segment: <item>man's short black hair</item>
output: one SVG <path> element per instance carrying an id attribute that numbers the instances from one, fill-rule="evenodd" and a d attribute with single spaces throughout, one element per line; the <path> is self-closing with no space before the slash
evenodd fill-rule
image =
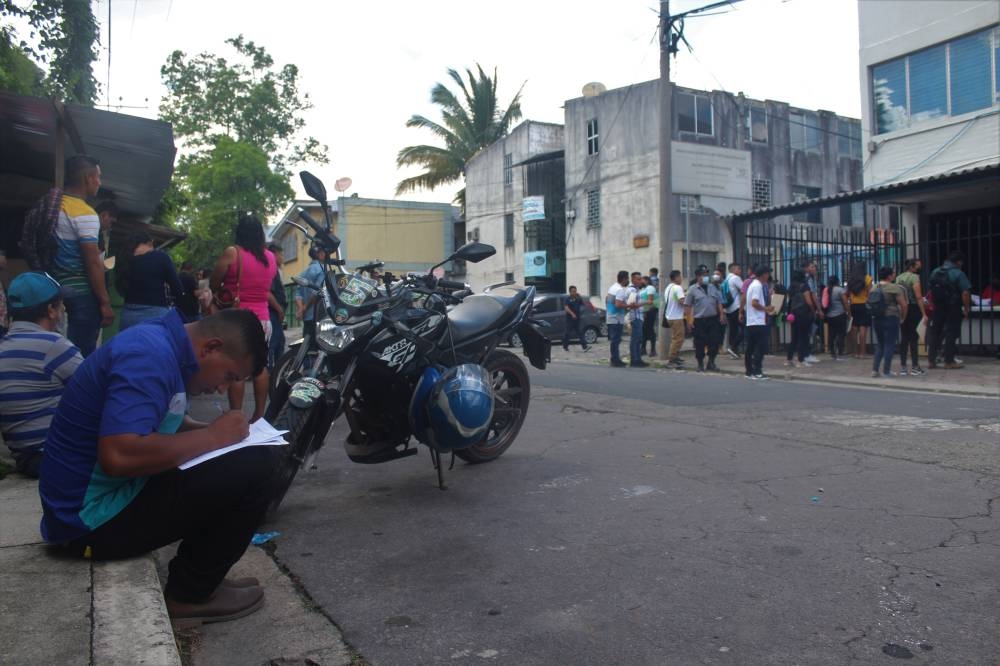
<path id="1" fill-rule="evenodd" d="M 878 271 L 878 276 L 879 280 L 883 280 L 888 279 L 894 272 L 895 274 L 895 269 L 891 266 L 881 266 Z"/>
<path id="2" fill-rule="evenodd" d="M 252 357 L 252 376 L 258 376 L 265 366 L 267 355 L 267 345 L 262 326 L 256 315 L 248 310 L 231 308 L 206 317 L 196 322 L 193 327 L 201 337 L 218 337 L 224 341 L 227 356 L 234 359 L 248 355 Z"/>
<path id="3" fill-rule="evenodd" d="M 91 171 L 99 166 L 99 161 L 90 156 L 83 154 L 79 154 L 66 159 L 64 167 L 64 185 L 72 187 L 83 184 L 87 176 Z"/>
<path id="4" fill-rule="evenodd" d="M 669 274 L 669 278 L 670 280 L 674 280 L 681 275 L 681 271 L 674 269 L 676 270 L 672 270 Z"/>
<path id="5" fill-rule="evenodd" d="M 619 283 L 624 279 L 628 279 L 629 275 L 628 271 L 623 270 L 619 270 L 617 274 L 617 282 L 620 282 Z"/>
<path id="6" fill-rule="evenodd" d="M 118 205 L 112 200 L 106 199 L 98 203 L 94 211 L 99 215 L 106 212 L 117 218 L 120 212 Z"/>
<path id="7" fill-rule="evenodd" d="M 12 321 L 20 321 L 36 323 L 48 316 L 48 308 L 51 306 L 57 307 L 63 302 L 63 297 L 60 293 L 55 296 L 46 302 L 27 307 L 19 308 L 14 308 L 10 310 L 10 317 Z"/>
<path id="8" fill-rule="evenodd" d="M 737 262 L 733 262 L 728 265 L 728 269 L 731 273 L 733 269 L 740 266 L 741 265 Z"/>
<path id="9" fill-rule="evenodd" d="M 638 276 L 642 277 L 642 276 L 641 272 L 637 271 L 633 271 L 630 275 L 632 277 Z"/>
<path id="10" fill-rule="evenodd" d="M 655 267 L 651 267 L 649 270 L 650 275 L 657 275 L 659 274 L 659 270 Z"/>
<path id="11" fill-rule="evenodd" d="M 273 253 L 284 253 L 283 247 L 275 243 L 270 243 L 266 248 Z"/>
<path id="12" fill-rule="evenodd" d="M 962 252 L 958 251 L 952 251 L 948 256 L 948 261 L 954 264 L 956 264 L 964 262 L 964 256 Z"/>
<path id="13" fill-rule="evenodd" d="M 772 270 L 770 266 L 765 264 L 759 264 L 754 271 L 755 275 L 759 276 L 765 273 L 771 274 Z"/>
<path id="14" fill-rule="evenodd" d="M 568 291 L 574 290 L 578 288 L 574 285 L 570 285 L 568 288 Z"/>

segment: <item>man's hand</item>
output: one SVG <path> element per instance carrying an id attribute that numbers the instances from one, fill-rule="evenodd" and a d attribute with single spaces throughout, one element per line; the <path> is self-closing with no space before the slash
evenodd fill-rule
<path id="1" fill-rule="evenodd" d="M 769 305 L 764 308 L 765 313 L 773 315 L 775 312 L 775 308 L 773 305 Z"/>
<path id="2" fill-rule="evenodd" d="M 103 303 L 100 305 L 101 321 L 101 327 L 108 327 L 114 322 L 114 313 L 112 308 L 109 303 Z"/>
<path id="3" fill-rule="evenodd" d="M 242 410 L 232 410 L 222 414 L 210 424 L 208 428 L 219 447 L 227 446 L 241 441 L 249 435 L 249 426 L 247 418 Z"/>

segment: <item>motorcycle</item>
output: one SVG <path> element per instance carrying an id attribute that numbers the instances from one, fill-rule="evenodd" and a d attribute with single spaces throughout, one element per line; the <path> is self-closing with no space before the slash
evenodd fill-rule
<path id="1" fill-rule="evenodd" d="M 515 333 L 521 338 L 525 354 L 532 366 L 543 370 L 550 359 L 550 341 L 538 330 L 546 325 L 530 318 L 535 289 L 502 282 L 474 295 L 466 284 L 436 277 L 433 270 L 457 258 L 474 264 L 495 254 L 495 247 L 475 242 L 467 243 L 425 273 L 410 273 L 399 279 L 387 273 L 380 280 L 370 277 L 382 266 L 377 262 L 348 273 L 339 252 L 340 240 L 333 234 L 324 185 L 305 170 L 300 175 L 306 192 L 320 204 L 325 219 L 322 225 L 301 208 L 296 212 L 305 225 L 286 220 L 326 254 L 322 285 L 297 284 L 314 291 L 316 326 L 279 359 L 272 373 L 269 405 L 265 416 L 277 429 L 288 430 L 289 445 L 282 450 L 270 510 L 277 510 L 300 468 L 311 465 L 334 422 L 343 415 L 350 430 L 343 445 L 350 460 L 363 464 L 377 464 L 418 454 L 413 439 L 428 445 L 440 488 L 444 488 L 442 455 L 449 452 L 418 422 L 430 381 L 448 369 L 465 364 L 479 365 L 488 373 L 493 403 L 492 417 L 481 441 L 450 450 L 452 466 L 456 457 L 473 465 L 495 460 L 512 445 L 524 421 L 531 396 L 528 371 L 520 357 L 497 346 Z"/>

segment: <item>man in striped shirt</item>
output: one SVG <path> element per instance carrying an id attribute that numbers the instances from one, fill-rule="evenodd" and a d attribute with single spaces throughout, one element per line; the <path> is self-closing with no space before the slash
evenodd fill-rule
<path id="1" fill-rule="evenodd" d="M 0 342 L 0 432 L 14 459 L 17 471 L 37 479 L 43 455 L 43 447 L 52 417 L 71 376 L 83 360 L 79 350 L 55 330 L 63 310 L 64 291 L 56 281 L 46 273 L 28 272 L 15 277 L 7 291 L 12 323 L 9 332 Z"/>

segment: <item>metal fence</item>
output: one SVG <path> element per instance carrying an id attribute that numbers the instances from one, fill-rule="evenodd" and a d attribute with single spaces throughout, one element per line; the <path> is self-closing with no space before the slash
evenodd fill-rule
<path id="1" fill-rule="evenodd" d="M 1000 268 L 1000 223 L 995 210 L 964 214 L 946 219 L 929 218 L 920 229 L 921 242 L 916 238 L 908 238 L 906 230 L 878 229 L 867 227 L 847 227 L 833 228 L 757 221 L 734 223 L 734 260 L 745 268 L 747 275 L 750 268 L 761 263 L 769 264 L 773 270 L 773 280 L 787 287 L 792 271 L 799 268 L 808 260 L 816 261 L 821 286 L 834 274 L 842 284 L 846 282 L 851 267 L 858 262 L 865 264 L 868 275 L 876 276 L 880 266 L 892 266 L 901 271 L 906 258 L 921 258 L 924 268 L 922 277 L 925 286 L 931 269 L 940 265 L 950 252 L 957 250 L 966 255 L 965 269 L 973 283 L 973 292 L 979 295 L 978 283 L 987 284 Z M 959 344 L 966 353 L 996 353 L 1000 346 L 1000 306 L 974 306 L 970 317 L 964 323 Z M 777 332 L 779 345 L 787 344 L 789 337 L 789 329 L 779 321 Z"/>

